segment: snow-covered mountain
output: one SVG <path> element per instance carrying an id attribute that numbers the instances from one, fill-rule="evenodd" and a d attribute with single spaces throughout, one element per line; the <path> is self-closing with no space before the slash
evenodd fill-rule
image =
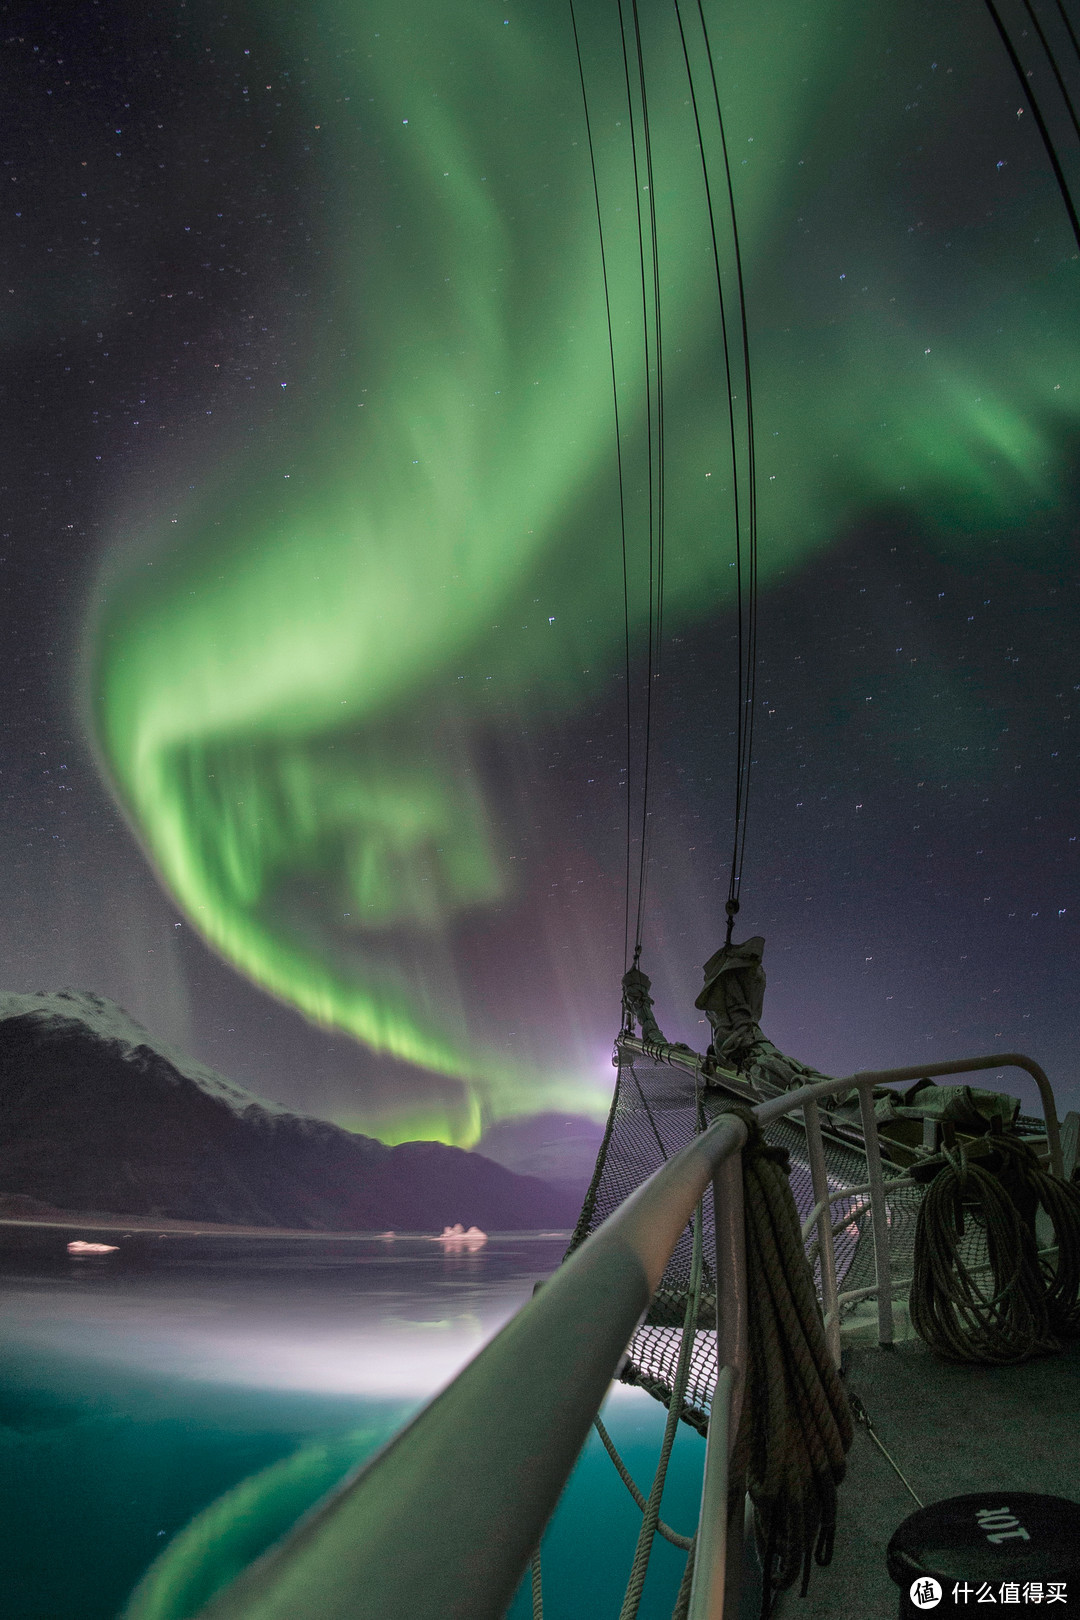
<path id="1" fill-rule="evenodd" d="M 114 1003 L 85 990 L 37 994 L 0 993 L 0 1194 L 22 1194 L 67 1209 L 324 1230 L 428 1230 L 457 1222 L 504 1230 L 568 1227 L 576 1220 L 575 1202 L 564 1190 L 513 1172 L 481 1155 L 427 1141 L 392 1147 L 258 1098 L 237 1084 L 158 1042 Z"/>

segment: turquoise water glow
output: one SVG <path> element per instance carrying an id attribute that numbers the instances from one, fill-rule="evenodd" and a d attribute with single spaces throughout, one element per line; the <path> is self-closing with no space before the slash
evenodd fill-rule
<path id="1" fill-rule="evenodd" d="M 4 1393 L 0 1411 L 0 1514 L 6 1527 L 0 1569 L 8 1620 L 112 1620 L 155 1558 L 162 1573 L 143 1612 L 160 1620 L 191 1613 L 213 1588 L 215 1573 L 231 1556 L 251 1556 L 347 1469 L 380 1444 L 487 1339 L 560 1259 L 564 1240 L 517 1236 L 494 1240 L 477 1255 L 444 1255 L 434 1243 L 417 1240 L 330 1252 L 327 1245 L 252 1245 L 241 1259 L 165 1239 L 168 1252 L 147 1262 L 69 1262 L 53 1234 L 50 1254 L 3 1265 L 9 1305 L 3 1339 Z M 545 1608 L 553 1620 L 617 1613 L 636 1538 L 638 1514 L 595 1436 L 586 1448 L 545 1539 Z M 660 1441 L 665 1412 L 641 1393 L 617 1387 L 607 1404 L 606 1418 L 640 1484 L 648 1484 Z M 679 1439 L 663 1515 L 684 1532 L 694 1525 L 705 1446 L 688 1430 Z M 640 1613 L 649 1620 L 670 1614 L 683 1559 L 673 1548 L 658 1543 Z M 240 1507 L 191 1523 L 247 1480 Z M 514 1620 L 531 1614 L 527 1591 L 507 1611 Z"/>

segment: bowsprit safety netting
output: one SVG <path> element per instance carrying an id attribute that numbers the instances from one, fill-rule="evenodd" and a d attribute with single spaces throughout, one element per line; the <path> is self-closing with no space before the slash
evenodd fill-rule
<path id="1" fill-rule="evenodd" d="M 733 1099 L 747 1101 L 747 1088 L 717 1078 L 710 1062 L 685 1048 L 658 1041 L 642 1051 L 640 1040 L 628 1045 L 621 1037 L 616 1043 L 617 1078 L 608 1124 L 588 1193 L 569 1248 L 571 1253 L 645 1180 L 708 1126 Z M 855 1295 L 876 1285 L 870 1202 L 864 1191 L 843 1196 L 843 1188 L 863 1188 L 869 1179 L 866 1157 L 857 1142 L 845 1140 L 827 1116 L 822 1121 L 826 1170 L 831 1194 L 838 1290 Z M 630 1343 L 620 1379 L 640 1386 L 667 1406 L 670 1399 L 691 1272 L 692 1234 L 688 1225 L 672 1255 L 648 1313 Z M 703 1285 L 689 1378 L 680 1417 L 705 1434 L 711 1395 L 717 1374 L 715 1327 L 714 1222 L 711 1198 L 704 1201 Z M 927 1187 L 906 1182 L 902 1168 L 886 1164 L 886 1205 L 892 1292 L 905 1295 L 913 1276 L 916 1225 Z M 792 1194 L 804 1223 L 815 1204 L 805 1133 L 798 1114 L 766 1126 L 765 1140 L 788 1151 Z M 964 1260 L 976 1272 L 987 1263 L 986 1233 L 974 1220 L 964 1235 Z M 815 1230 L 805 1238 L 820 1298 L 821 1283 Z M 1036 1135 L 1043 1122 L 1021 1116 L 1015 1121 L 1017 1128 Z M 841 1305 L 842 1321 L 860 1306 L 857 1298 Z M 766 1086 L 756 1073 L 757 1090 L 774 1094 L 778 1087 Z"/>
<path id="2" fill-rule="evenodd" d="M 743 1088 L 723 1087 L 707 1078 L 704 1060 L 682 1048 L 655 1047 L 646 1055 L 616 1043 L 617 1080 L 608 1125 L 589 1190 L 569 1250 L 573 1251 L 648 1177 L 708 1126 L 734 1097 L 745 1100 Z M 670 1398 L 691 1272 L 692 1234 L 689 1224 L 671 1258 L 644 1322 L 632 1338 L 620 1377 L 647 1390 L 666 1405 Z M 711 1395 L 717 1377 L 715 1326 L 714 1224 L 711 1198 L 704 1201 L 703 1285 L 690 1376 L 680 1416 L 702 1432 L 706 1432 Z M 836 1220 L 850 1212 L 850 1220 L 837 1235 L 837 1272 L 849 1289 L 874 1283 L 873 1249 L 865 1200 L 857 1198 L 833 1205 Z M 805 1219 L 815 1204 L 804 1132 L 794 1121 L 780 1120 L 764 1130 L 766 1141 L 789 1150 L 792 1187 L 799 1214 Z M 857 1149 L 825 1136 L 825 1158 L 831 1189 L 859 1185 L 867 1181 L 866 1159 Z M 906 1248 L 910 1255 L 921 1188 L 907 1188 L 890 1200 L 891 1237 L 907 1234 Z M 814 1240 L 810 1238 L 807 1251 L 813 1256 Z"/>

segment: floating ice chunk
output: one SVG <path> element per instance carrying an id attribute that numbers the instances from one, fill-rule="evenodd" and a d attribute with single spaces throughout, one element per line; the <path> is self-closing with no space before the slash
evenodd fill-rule
<path id="1" fill-rule="evenodd" d="M 460 1222 L 452 1226 L 446 1226 L 436 1241 L 441 1242 L 446 1252 L 464 1250 L 472 1252 L 482 1247 L 487 1241 L 487 1234 L 473 1224 L 466 1230 Z"/>

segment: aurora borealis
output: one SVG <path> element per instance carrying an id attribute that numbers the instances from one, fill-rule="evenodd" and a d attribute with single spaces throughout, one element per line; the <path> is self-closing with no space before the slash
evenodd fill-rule
<path id="1" fill-rule="evenodd" d="M 355 1081 L 310 1092 L 313 1105 L 363 1129 L 472 1142 L 492 1116 L 602 1110 L 622 948 L 622 575 L 607 333 L 585 129 L 568 13 L 560 6 L 323 4 L 187 9 L 179 33 L 152 8 L 122 60 L 95 29 L 54 20 L 20 38 L 27 105 L 45 129 L 44 91 L 71 107 L 35 193 L 69 243 L 106 241 L 71 278 L 12 271 L 30 312 L 13 340 L 71 414 L 73 478 L 96 518 L 59 611 L 85 736 L 142 852 L 112 833 L 106 861 L 149 862 L 176 913 L 234 971 L 316 1028 L 296 1038 L 313 1064 L 325 1029 L 356 1037 Z M 779 1034 L 814 1063 L 911 1061 L 882 987 L 816 1047 L 814 1015 L 886 954 L 906 1005 L 925 1007 L 943 992 L 931 912 L 945 916 L 949 958 L 1045 960 L 1050 983 L 1074 949 L 1076 755 L 1060 732 L 1075 669 L 1074 458 L 1079 397 L 1076 248 L 1033 128 L 980 6 L 862 8 L 774 3 L 709 11 L 747 274 L 761 506 L 762 716 L 744 906 L 749 923 L 804 963 L 780 973 Z M 699 964 L 714 948 L 730 812 L 732 530 L 719 340 L 704 196 L 673 12 L 642 8 L 663 283 L 667 513 L 664 677 L 657 694 L 658 770 L 645 966 L 688 1010 Z M 648 604 L 643 361 L 628 130 L 617 7 L 578 6 L 611 281 L 627 501 L 634 681 Z M 254 1004 L 185 934 L 142 963 L 147 1001 L 178 993 L 195 1042 L 214 1049 L 210 1009 Z M 1044 887 L 1059 935 L 998 948 L 1012 902 L 983 897 Z M 71 967 L 131 1001 L 140 972 L 107 933 Z M 927 1016 L 939 1049 L 1019 1045 L 948 1003 Z M 78 96 L 96 73 L 117 102 L 116 123 L 77 150 Z M 275 1072 L 243 1077 L 299 1102 L 305 1083 Z M 927 859 L 953 874 L 930 900 L 920 887 Z M 966 907 L 981 917 L 971 949 L 953 949 Z M 57 342 L 82 381 L 48 371 Z M 73 223 L 96 208 L 115 217 L 85 232 Z M 45 430 L 36 455 L 63 467 Z"/>

